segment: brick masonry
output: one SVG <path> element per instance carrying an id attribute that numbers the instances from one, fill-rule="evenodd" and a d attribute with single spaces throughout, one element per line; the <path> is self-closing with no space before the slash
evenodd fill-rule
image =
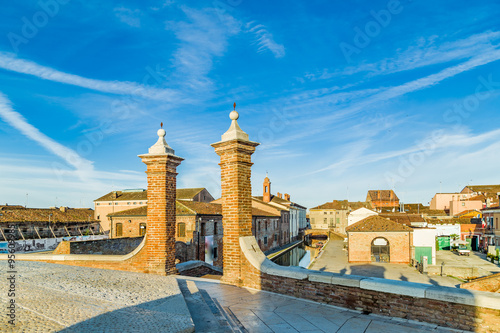
<path id="1" fill-rule="evenodd" d="M 400 263 L 409 264 L 411 253 L 410 253 L 412 237 L 409 232 L 350 232 L 348 241 L 349 247 L 349 262 L 362 262 L 367 263 L 371 262 L 371 246 L 373 240 L 380 237 L 384 238 L 388 241 L 390 248 L 390 263 Z"/>
<path id="2" fill-rule="evenodd" d="M 479 307 L 455 303 L 448 301 L 441 301 L 370 290 L 354 287 L 311 281 L 307 279 L 297 279 L 263 273 L 254 267 L 245 257 L 242 266 L 244 286 L 311 300 L 327 304 L 380 315 L 420 321 L 457 329 L 488 333 L 498 332 L 500 325 L 500 310 Z"/>
<path id="3" fill-rule="evenodd" d="M 220 157 L 222 206 L 224 235 L 223 238 L 224 243 L 223 260 L 224 275 L 222 281 L 236 285 L 242 285 L 242 274 L 241 269 L 242 253 L 239 246 L 239 237 L 252 235 L 252 220 L 251 165 L 252 167 L 251 156 L 257 147 L 258 143 L 237 139 L 228 141 L 224 141 L 212 144 L 216 152 Z"/>

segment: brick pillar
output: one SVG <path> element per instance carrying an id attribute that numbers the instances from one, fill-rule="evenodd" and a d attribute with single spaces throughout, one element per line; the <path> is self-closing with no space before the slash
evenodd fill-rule
<path id="1" fill-rule="evenodd" d="M 220 156 L 222 203 L 223 225 L 223 240 L 224 244 L 223 251 L 223 276 L 222 281 L 231 284 L 238 285 L 242 285 L 241 264 L 242 266 L 243 255 L 240 249 L 239 238 L 252 235 L 252 213 L 251 168 L 252 164 L 251 157 L 259 143 L 248 141 L 248 135 L 241 130 L 237 123 L 238 115 L 234 110 L 230 116 L 232 123 L 230 128 L 222 137 L 220 142 L 212 144 L 216 153 Z"/>
<path id="2" fill-rule="evenodd" d="M 178 273 L 175 266 L 176 199 L 176 169 L 183 159 L 174 155 L 174 151 L 169 147 L 164 138 L 165 134 L 165 130 L 161 129 L 158 132 L 159 139 L 157 143 L 150 148 L 148 154 L 138 155 L 147 166 L 147 172 L 148 190 L 147 231 L 145 249 L 147 256 L 145 265 L 149 273 L 166 275 Z"/>

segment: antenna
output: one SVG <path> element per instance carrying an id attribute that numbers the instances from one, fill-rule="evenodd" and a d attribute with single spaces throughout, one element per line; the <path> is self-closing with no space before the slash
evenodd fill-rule
<path id="1" fill-rule="evenodd" d="M 27 208 L 28 202 L 28 196 L 29 196 L 27 192 L 26 194 L 26 199 L 25 208 Z"/>
<path id="2" fill-rule="evenodd" d="M 235 101 L 233 105 L 234 109 L 235 110 L 236 105 Z"/>

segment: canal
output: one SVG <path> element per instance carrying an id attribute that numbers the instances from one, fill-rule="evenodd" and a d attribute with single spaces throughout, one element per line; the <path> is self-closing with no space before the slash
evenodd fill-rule
<path id="1" fill-rule="evenodd" d="M 308 243 L 303 242 L 289 251 L 286 252 L 272 259 L 273 262 L 279 265 L 284 266 L 297 266 L 307 268 L 311 261 L 316 255 L 319 250 L 318 245 L 322 245 L 325 241 L 317 240 L 308 240 Z"/>

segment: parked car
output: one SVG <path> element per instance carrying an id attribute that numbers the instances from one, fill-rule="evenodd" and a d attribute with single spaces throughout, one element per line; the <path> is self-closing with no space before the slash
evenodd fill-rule
<path id="1" fill-rule="evenodd" d="M 469 251 L 465 245 L 459 245 L 458 250 L 458 254 L 461 255 L 465 255 L 469 256 L 470 254 L 470 249 Z"/>

